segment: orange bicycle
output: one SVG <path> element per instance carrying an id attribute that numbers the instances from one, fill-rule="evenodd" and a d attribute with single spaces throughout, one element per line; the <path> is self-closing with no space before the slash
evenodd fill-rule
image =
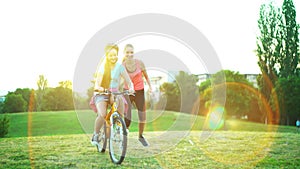
<path id="1" fill-rule="evenodd" d="M 104 92 L 99 92 L 99 94 L 112 95 L 113 99 L 113 104 L 112 104 L 110 112 L 106 115 L 105 122 L 102 128 L 100 129 L 98 141 L 99 141 L 96 147 L 98 151 L 104 153 L 106 149 L 107 144 L 107 140 L 109 140 L 109 153 L 111 161 L 116 164 L 121 164 L 125 158 L 127 147 L 127 137 L 128 133 L 126 129 L 126 126 L 124 121 L 123 116 L 118 110 L 117 96 L 124 95 L 130 95 L 129 91 L 119 92 L 111 92 L 107 90 Z"/>

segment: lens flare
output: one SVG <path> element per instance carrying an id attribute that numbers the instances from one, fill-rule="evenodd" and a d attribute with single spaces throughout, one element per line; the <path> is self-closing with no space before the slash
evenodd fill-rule
<path id="1" fill-rule="evenodd" d="M 257 102 L 257 104 L 252 104 L 248 106 L 256 105 L 261 114 L 256 114 L 261 116 L 261 124 L 246 124 L 253 128 L 248 129 L 247 126 L 240 126 L 244 124 L 240 119 L 236 124 L 223 116 L 229 113 L 227 107 L 217 106 L 212 105 L 216 103 L 211 103 L 211 107 L 204 124 L 203 131 L 198 133 L 197 136 L 199 140 L 193 142 L 199 147 L 199 151 L 203 151 L 206 156 L 215 161 L 229 165 L 236 164 L 240 164 L 251 161 L 254 165 L 267 156 L 277 132 L 278 126 L 272 124 L 277 124 L 279 114 L 278 107 L 278 103 L 276 95 L 272 96 L 274 100 L 273 110 L 264 95 L 257 89 L 247 84 L 234 82 L 226 82 L 226 88 L 227 92 L 230 89 L 235 92 L 244 90 L 252 97 L 251 103 Z M 254 129 L 259 126 L 266 132 L 261 131 L 258 129 Z M 242 131 L 246 127 L 248 131 Z M 219 130 L 217 130 L 223 128 L 227 130 Z M 230 100 L 226 100 L 227 104 Z M 255 114 L 259 112 L 251 112 Z M 239 111 L 245 111 L 244 109 Z M 234 153 L 227 153 L 232 152 Z"/>
<path id="2" fill-rule="evenodd" d="M 32 115 L 34 104 L 35 96 L 34 98 L 35 94 L 33 89 L 30 94 L 30 97 L 28 107 L 28 138 L 27 136 L 29 153 L 30 164 L 31 168 L 34 168 L 34 159 L 32 147 Z"/>
<path id="3" fill-rule="evenodd" d="M 209 113 L 207 118 L 209 126 L 210 129 L 215 130 L 222 128 L 224 125 L 224 115 L 223 117 L 224 111 L 224 107 L 217 107 L 213 108 L 212 112 Z"/>

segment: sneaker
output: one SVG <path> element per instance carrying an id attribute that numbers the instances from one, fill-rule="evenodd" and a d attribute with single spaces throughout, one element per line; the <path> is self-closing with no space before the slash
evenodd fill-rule
<path id="1" fill-rule="evenodd" d="M 142 136 L 140 136 L 138 140 L 139 140 L 144 147 L 150 146 L 149 145 L 149 144 L 146 139 Z"/>
<path id="2" fill-rule="evenodd" d="M 98 134 L 95 134 L 92 136 L 91 143 L 94 147 L 95 146 L 99 145 Z"/>

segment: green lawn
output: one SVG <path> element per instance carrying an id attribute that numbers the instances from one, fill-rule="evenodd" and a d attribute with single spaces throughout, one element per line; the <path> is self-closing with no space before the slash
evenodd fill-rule
<path id="1" fill-rule="evenodd" d="M 72 134 L 79 134 L 84 133 L 78 121 L 75 111 L 64 111 L 62 112 L 40 112 L 24 113 L 20 113 L 8 114 L 10 119 L 10 125 L 9 132 L 7 137 L 27 137 L 29 131 L 31 136 L 57 135 Z M 31 123 L 28 122 L 31 121 Z"/>
<path id="2" fill-rule="evenodd" d="M 10 125 L 8 137 L 27 137 L 28 133 L 32 136 L 60 135 L 69 134 L 73 134 L 92 133 L 96 114 L 89 110 L 78 110 L 80 111 L 42 112 L 18 113 L 8 114 L 10 119 Z M 167 111 L 159 112 L 161 111 L 149 111 L 147 115 L 147 120 L 146 131 L 172 131 L 203 130 L 206 123 L 205 117 Z M 271 132 L 269 131 L 278 132 L 290 132 L 295 133 L 295 127 L 287 126 L 268 125 L 238 120 L 227 120 L 226 122 L 225 129 L 231 131 L 262 131 Z M 138 123 L 136 111 L 133 109 L 132 122 L 130 129 L 131 132 L 138 132 Z M 31 120 L 31 124 L 27 122 Z M 224 128 L 219 129 L 223 130 Z"/>
<path id="3" fill-rule="evenodd" d="M 75 112 L 74 111 L 19 113 L 9 114 L 10 122 L 9 133 L 6 138 L 0 138 L 0 168 L 298 168 L 300 165 L 300 134 L 296 133 L 295 127 L 281 126 L 270 126 L 237 120 L 227 120 L 225 130 L 221 129 L 216 131 L 204 127 L 207 123 L 204 117 L 193 116 L 172 112 L 148 112 L 148 121 L 145 135 L 148 139 L 150 143 L 150 147 L 146 148 L 142 147 L 136 139 L 137 135 L 137 117 L 133 111 L 133 123 L 130 128 L 128 149 L 126 157 L 122 165 L 118 166 L 111 163 L 107 152 L 103 154 L 96 152 L 96 148 L 90 145 L 90 135 L 94 122 L 95 114 L 89 110 Z M 27 137 L 29 132 L 32 137 Z"/>

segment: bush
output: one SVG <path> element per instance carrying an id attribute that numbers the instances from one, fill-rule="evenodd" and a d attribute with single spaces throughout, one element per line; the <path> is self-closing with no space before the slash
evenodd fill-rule
<path id="1" fill-rule="evenodd" d="M 3 113 L 4 113 L 4 102 L 0 102 L 0 114 Z"/>
<path id="2" fill-rule="evenodd" d="M 0 138 L 3 138 L 7 133 L 8 135 L 9 122 L 9 118 L 5 115 L 0 115 Z"/>

